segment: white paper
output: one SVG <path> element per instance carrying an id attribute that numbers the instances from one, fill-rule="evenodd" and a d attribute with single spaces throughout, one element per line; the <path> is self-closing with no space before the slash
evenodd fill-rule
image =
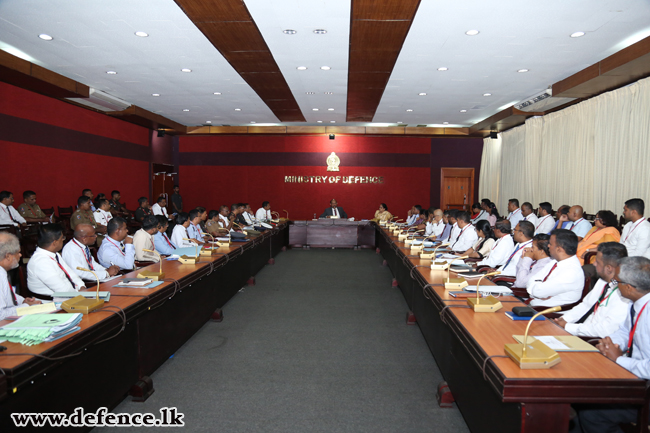
<path id="1" fill-rule="evenodd" d="M 489 293 L 504 294 L 509 295 L 513 292 L 508 288 L 504 286 L 492 285 L 494 286 L 488 286 L 480 285 L 480 293 Z M 464 288 L 463 290 L 467 291 L 471 291 L 473 292 L 477 290 L 477 285 L 471 285 Z"/>
<path id="2" fill-rule="evenodd" d="M 535 336 L 535 339 L 539 340 L 550 348 L 554 350 L 570 350 L 570 348 L 560 341 L 554 336 Z"/>

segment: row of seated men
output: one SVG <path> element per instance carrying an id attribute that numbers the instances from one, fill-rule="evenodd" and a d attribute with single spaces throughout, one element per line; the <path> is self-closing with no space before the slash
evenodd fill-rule
<path id="1" fill-rule="evenodd" d="M 500 218 L 493 203 L 487 199 L 473 206 L 473 214 L 463 211 L 422 210 L 420 206 L 414 206 L 408 213 L 407 226 L 422 232 L 427 239 L 444 241 L 457 256 L 468 256 L 480 272 L 501 271 L 500 275 L 492 278 L 497 284 L 510 286 L 525 302 L 534 307 L 564 306 L 564 311 L 553 322 L 572 334 L 596 341 L 602 354 L 641 378 L 650 379 L 650 317 L 643 312 L 650 299 L 650 224 L 644 217 L 644 200 L 636 198 L 625 201 L 623 215 L 628 222 L 619 233 L 616 216 L 605 209 L 596 214 L 593 226 L 585 220 L 581 206 L 563 206 L 553 213 L 551 203 L 540 203 L 537 216 L 529 202 L 520 208 L 516 199 L 510 199 L 507 218 Z M 638 407 L 623 405 L 610 407 L 597 405 L 579 407 L 579 427 L 585 432 L 621 432 L 619 424 L 636 422 Z M 595 284 L 583 298 L 585 275 L 593 277 Z M 595 265 L 584 264 L 584 258 L 595 251 Z"/>

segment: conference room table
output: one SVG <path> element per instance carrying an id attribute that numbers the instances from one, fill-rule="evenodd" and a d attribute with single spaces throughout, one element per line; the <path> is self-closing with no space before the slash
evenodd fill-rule
<path id="1" fill-rule="evenodd" d="M 375 248 L 375 230 L 373 225 L 369 220 L 353 221 L 347 219 L 331 218 L 320 218 L 311 220 L 300 220 L 292 221 L 289 230 L 289 244 L 293 247 L 342 248 Z"/>
<path id="2" fill-rule="evenodd" d="M 524 304 L 517 297 L 501 296 L 502 309 L 493 313 L 476 313 L 467 306 L 466 300 L 452 297 L 443 287 L 448 272 L 431 269 L 432 260 L 424 259 L 385 227 L 376 225 L 378 249 L 395 278 L 393 284 L 401 290 L 407 303 L 468 426 L 473 433 L 494 432 L 567 432 L 569 425 L 570 405 L 576 403 L 643 405 L 646 397 L 646 382 L 597 352 L 559 352 L 561 362 L 550 369 L 522 370 L 510 359 L 504 356 L 505 343 L 516 343 L 512 335 L 523 335 L 528 321 L 511 321 L 504 313 Z M 569 335 L 566 331 L 549 320 L 532 323 L 530 335 Z M 480 286 L 494 284 L 484 278 Z M 468 283 L 476 285 L 477 279 L 468 279 Z M 462 275 L 452 272 L 450 276 Z"/>
<path id="3" fill-rule="evenodd" d="M 8 342 L 0 343 L 8 348 L 0 356 L 0 432 L 16 429 L 9 414 L 17 412 L 40 413 L 72 413 L 76 407 L 83 407 L 85 413 L 94 412 L 101 407 L 114 408 L 128 393 L 143 401 L 153 392 L 153 384 L 149 376 L 171 356 L 209 320 L 222 318 L 220 309 L 246 284 L 254 284 L 254 276 L 288 244 L 288 228 L 286 222 L 246 242 L 233 242 L 227 247 L 215 248 L 211 256 L 200 256 L 199 263 L 189 264 L 164 260 L 162 266 L 165 277 L 163 284 L 151 289 L 114 287 L 122 278 L 100 283 L 99 291 L 110 291 L 110 300 L 100 309 L 84 316 L 80 324 L 80 330 L 53 342 L 29 346 Z M 154 264 L 125 275 L 134 279 L 141 270 L 158 271 L 160 264 Z M 0 326 L 11 323 L 5 320 L 0 322 Z"/>

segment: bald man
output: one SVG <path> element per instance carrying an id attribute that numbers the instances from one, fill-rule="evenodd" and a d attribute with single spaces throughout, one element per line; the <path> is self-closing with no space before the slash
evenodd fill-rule
<path id="1" fill-rule="evenodd" d="M 2 231 L 0 234 L 0 321 L 7 317 L 16 315 L 16 309 L 42 303 L 34 298 L 24 298 L 17 293 L 14 288 L 10 285 L 7 272 L 18 267 L 21 256 L 19 240 L 15 235 Z"/>
<path id="2" fill-rule="evenodd" d="M 582 206 L 576 205 L 570 208 L 567 215 L 560 215 L 559 222 L 560 220 L 560 224 L 564 224 L 564 222 L 568 221 L 571 223 L 565 228 L 575 233 L 578 237 L 578 241 L 581 241 L 587 233 L 594 226 L 588 221 L 583 218 L 584 212 Z"/>
<path id="3" fill-rule="evenodd" d="M 445 227 L 445 223 L 443 220 L 443 211 L 440 209 L 435 209 L 433 213 L 433 218 L 427 222 L 426 227 L 425 236 L 435 239 L 440 236 L 443 232 Z"/>
<path id="4" fill-rule="evenodd" d="M 88 224 L 80 224 L 75 227 L 74 238 L 66 244 L 62 251 L 62 255 L 66 263 L 72 267 L 75 273 L 84 280 L 93 281 L 97 280 L 91 272 L 81 271 L 76 268 L 80 267 L 91 270 L 96 273 L 100 280 L 104 280 L 116 275 L 119 271 L 119 267 L 114 265 L 106 269 L 96 261 L 90 252 L 89 247 L 95 244 L 97 236 L 93 227 Z"/>

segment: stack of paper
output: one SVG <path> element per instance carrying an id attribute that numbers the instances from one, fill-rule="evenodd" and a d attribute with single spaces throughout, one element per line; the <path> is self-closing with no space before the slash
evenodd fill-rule
<path id="1" fill-rule="evenodd" d="M 80 329 L 78 325 L 82 318 L 82 314 L 78 313 L 70 314 L 36 314 L 24 316 L 14 322 L 0 328 L 0 339 L 5 339 L 11 342 L 30 346 L 46 342 L 51 342 Z"/>

